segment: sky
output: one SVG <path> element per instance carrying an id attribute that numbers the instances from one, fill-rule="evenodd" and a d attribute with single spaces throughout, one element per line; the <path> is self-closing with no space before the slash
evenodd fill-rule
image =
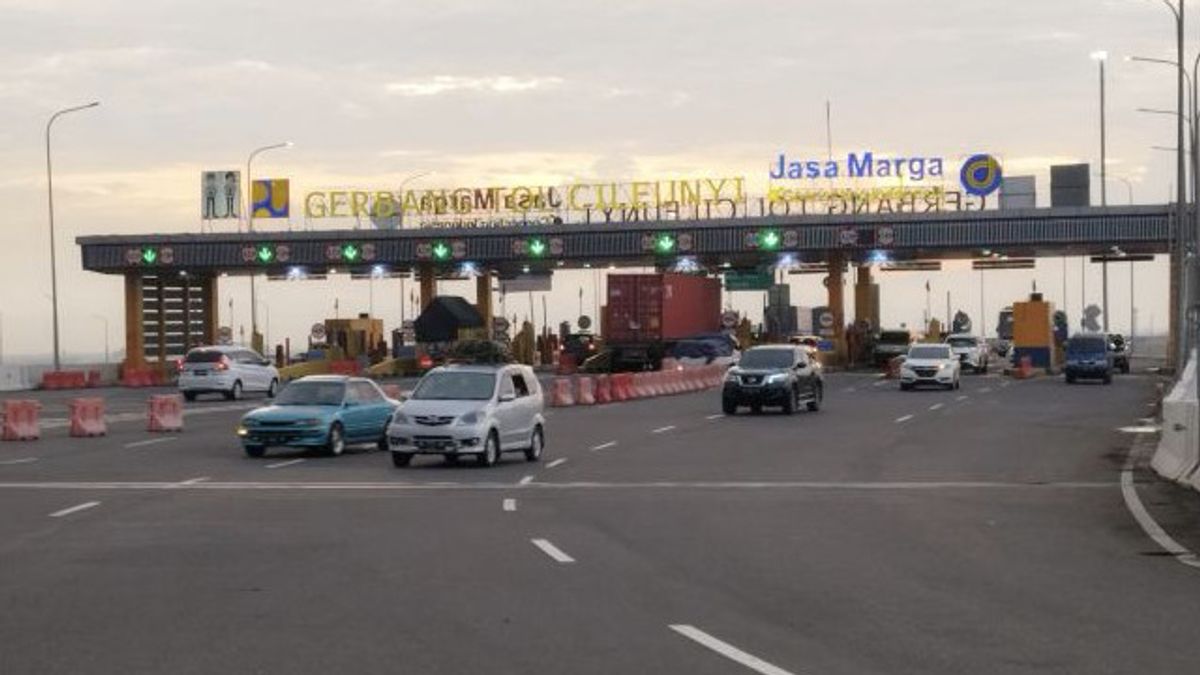
<path id="1" fill-rule="evenodd" d="M 289 139 L 296 145 L 256 159 L 255 176 L 291 178 L 295 213 L 306 190 L 352 187 L 389 190 L 416 173 L 433 172 L 411 184 L 429 188 L 737 175 L 765 188 L 768 168 L 779 153 L 816 158 L 825 154 L 825 101 L 831 101 L 834 154 L 853 151 L 955 157 L 984 149 L 1002 158 L 1006 174 L 1037 175 L 1040 202 L 1048 202 L 1049 164 L 1084 161 L 1099 166 L 1097 49 L 1108 51 L 1108 154 L 1109 203 L 1164 203 L 1172 190 L 1174 155 L 1151 146 L 1174 146 L 1174 120 L 1135 109 L 1174 107 L 1174 76 L 1168 66 L 1126 62 L 1125 55 L 1174 58 L 1173 18 L 1158 0 L 1008 0 L 1002 3 L 868 0 L 566 0 L 547 1 L 411 0 L 276 1 L 0 0 L 0 261 L 0 335 L 7 358 L 41 358 L 50 353 L 51 319 L 44 127 L 53 110 L 98 99 L 101 107 L 61 118 L 54 126 L 54 182 L 63 348 L 68 359 L 102 355 L 106 329 L 114 349 L 123 342 L 121 280 L 81 270 L 76 235 L 199 231 L 199 172 L 243 166 L 251 148 Z M 391 328 L 401 316 L 399 281 L 342 281 L 260 284 L 260 300 L 270 310 L 270 339 L 301 341 L 311 323 L 332 315 L 335 298 L 343 315 L 373 307 Z M 935 312 L 943 315 L 947 290 L 955 308 L 980 315 L 980 275 L 964 263 L 937 273 L 882 274 L 883 324 L 916 326 L 925 310 L 928 279 Z M 981 302 L 988 315 L 1028 293 L 1033 284 L 1062 306 L 1065 264 L 1067 311 L 1077 318 L 1083 292 L 1088 304 L 1100 302 L 1100 267 L 1050 258 L 1033 271 L 988 272 Z M 1156 261 L 1134 270 L 1138 332 L 1166 330 L 1166 265 Z M 584 313 L 595 315 L 592 273 L 562 274 L 547 301 L 551 324 L 579 314 L 579 287 L 584 287 Z M 222 284 L 221 324 L 248 328 L 248 283 L 239 278 Z M 1112 271 L 1110 310 L 1113 329 L 1129 331 L 1129 269 L 1123 265 Z M 792 276 L 793 300 L 803 306 L 824 304 L 819 278 Z M 743 292 L 730 301 L 756 320 L 762 296 Z M 471 284 L 450 282 L 441 291 L 474 296 Z M 260 229 L 307 226 L 295 216 L 291 223 L 259 224 Z M 1189 61 L 1198 43 L 1191 29 Z"/>

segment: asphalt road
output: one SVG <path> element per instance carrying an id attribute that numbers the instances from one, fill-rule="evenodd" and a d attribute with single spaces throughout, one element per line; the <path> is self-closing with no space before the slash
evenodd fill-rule
<path id="1" fill-rule="evenodd" d="M 1057 379 L 1013 382 L 997 376 L 965 377 L 962 390 L 905 392 L 867 375 L 830 374 L 821 413 L 723 417 L 712 393 L 550 413 L 546 457 L 535 465 L 514 454 L 491 470 L 419 457 L 409 469 L 394 469 L 387 457 L 366 447 L 337 458 L 277 451 L 260 460 L 243 457 L 231 431 L 247 401 L 189 404 L 185 433 L 151 435 L 136 419 L 146 392 L 115 394 L 110 412 L 127 413 L 103 439 L 68 439 L 65 428 L 49 428 L 41 441 L 0 446 L 0 673 L 775 673 L 1192 673 L 1200 621 L 1200 572 L 1162 554 L 1128 513 L 1118 484 L 1134 436 L 1117 430 L 1147 416 L 1155 382 L 1149 374 L 1118 378 L 1114 386 L 1067 386 Z M 1191 506 L 1138 471 L 1151 513 L 1177 514 Z"/>

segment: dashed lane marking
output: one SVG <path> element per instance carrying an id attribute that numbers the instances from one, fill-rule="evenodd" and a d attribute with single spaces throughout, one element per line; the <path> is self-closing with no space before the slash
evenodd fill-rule
<path id="1" fill-rule="evenodd" d="M 502 507 L 503 511 L 508 512 L 515 512 L 517 508 L 516 503 L 516 499 L 512 498 L 505 498 L 502 503 Z"/>
<path id="2" fill-rule="evenodd" d="M 1116 430 L 1124 433 L 1139 434 L 1153 434 L 1161 431 L 1160 427 L 1152 425 L 1146 425 L 1142 426 L 1127 426 L 1119 428 Z"/>
<path id="3" fill-rule="evenodd" d="M 181 481 L 178 485 L 182 487 L 187 486 L 194 485 L 205 482 L 210 480 L 210 477 L 204 476 Z"/>
<path id="4" fill-rule="evenodd" d="M 547 555 L 559 563 L 566 564 L 575 562 L 575 560 L 546 539 L 532 539 L 531 541 L 535 546 L 541 550 Z"/>
<path id="5" fill-rule="evenodd" d="M 49 514 L 49 517 L 57 518 L 62 517 L 76 513 L 93 508 L 102 504 L 98 501 L 93 501 L 80 504 Z"/>
<path id="6" fill-rule="evenodd" d="M 658 434 L 667 432 L 676 429 L 676 425 L 670 425 L 658 428 L 651 431 L 651 433 Z"/>
<path id="7" fill-rule="evenodd" d="M 793 675 L 792 673 L 748 653 L 705 632 L 690 625 L 675 624 L 668 626 L 671 630 L 755 672 L 765 675 Z"/>
<path id="8" fill-rule="evenodd" d="M 518 485 L 529 485 L 534 479 L 534 475 L 526 475 L 518 481 Z"/>
<path id="9" fill-rule="evenodd" d="M 886 380 L 881 380 L 874 383 L 873 382 L 873 386 L 878 387 L 885 386 L 890 383 Z"/>
<path id="10" fill-rule="evenodd" d="M 0 465 L 12 465 L 25 464 L 32 463 L 38 461 L 38 457 L 29 457 L 25 458 L 22 458 L 7 460 L 0 461 Z"/>
<path id="11" fill-rule="evenodd" d="M 617 445 L 617 441 L 610 441 L 592 447 L 591 450 L 595 451 L 602 450 L 613 447 Z"/>
<path id="12" fill-rule="evenodd" d="M 984 394 L 989 393 L 993 390 L 989 387 L 984 387 L 979 390 L 979 393 Z"/>
<path id="13" fill-rule="evenodd" d="M 930 412 L 931 411 L 935 411 L 940 409 L 945 405 L 942 403 L 937 403 L 929 407 Z"/>
<path id="14" fill-rule="evenodd" d="M 301 458 L 266 465 L 265 468 L 268 469 L 277 469 L 295 465 L 301 463 L 305 461 L 305 459 Z"/>
<path id="15" fill-rule="evenodd" d="M 552 469 L 556 467 L 560 466 L 568 460 L 565 458 L 559 458 L 547 464 L 546 467 L 548 469 Z"/>
<path id="16" fill-rule="evenodd" d="M 123 446 L 126 448 L 136 448 L 178 440 L 179 436 L 171 436 L 165 437 L 155 438 L 128 443 Z"/>
<path id="17" fill-rule="evenodd" d="M 956 401 L 960 401 L 958 402 L 964 401 L 969 399 L 969 396 L 965 395 L 961 395 L 956 398 Z"/>
<path id="18" fill-rule="evenodd" d="M 723 418 L 726 415 L 722 414 L 712 414 L 714 415 L 709 415 L 704 418 L 707 420 L 714 420 Z"/>
<path id="19" fill-rule="evenodd" d="M 895 423 L 903 423 L 913 419 L 914 415 L 909 414 L 895 419 Z"/>

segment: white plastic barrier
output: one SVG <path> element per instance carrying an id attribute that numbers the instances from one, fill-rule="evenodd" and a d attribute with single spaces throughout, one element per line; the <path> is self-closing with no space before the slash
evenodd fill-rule
<path id="1" fill-rule="evenodd" d="M 14 391 L 29 390 L 34 388 L 34 382 L 30 368 L 26 366 L 6 365 L 0 365 L 0 391 Z"/>
<path id="2" fill-rule="evenodd" d="M 1200 489 L 1200 409 L 1197 403 L 1196 392 L 1196 354 L 1192 353 L 1183 375 L 1163 401 L 1163 421 L 1161 438 L 1151 463 L 1152 467 L 1164 478 L 1191 485 Z"/>

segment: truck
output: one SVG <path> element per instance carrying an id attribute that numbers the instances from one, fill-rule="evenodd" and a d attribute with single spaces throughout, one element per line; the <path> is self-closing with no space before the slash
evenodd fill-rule
<path id="1" fill-rule="evenodd" d="M 608 276 L 602 335 L 610 362 L 609 370 L 616 372 L 660 369 L 663 357 L 675 342 L 693 336 L 718 333 L 721 328 L 721 283 L 719 279 L 695 275 L 661 273 L 657 274 L 621 274 Z"/>

